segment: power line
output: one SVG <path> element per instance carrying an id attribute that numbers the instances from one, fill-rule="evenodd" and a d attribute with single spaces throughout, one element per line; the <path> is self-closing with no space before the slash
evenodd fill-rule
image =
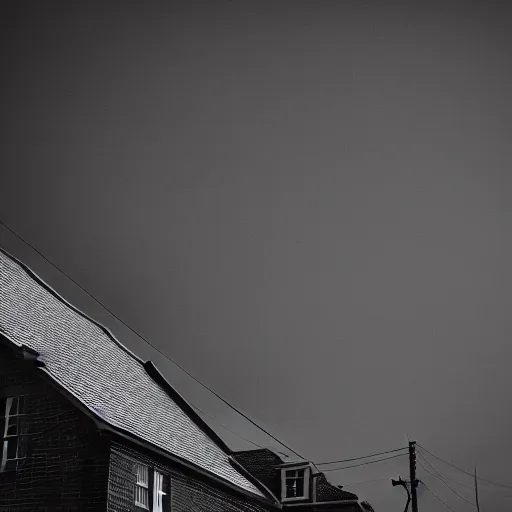
<path id="1" fill-rule="evenodd" d="M 470 489 L 475 492 L 475 487 L 464 483 L 454 479 L 441 472 L 434 467 L 426 457 L 418 452 L 420 456 L 433 470 L 443 478 L 463 487 Z M 501 496 L 497 494 L 493 494 L 493 498 L 509 500 L 512 499 L 512 496 Z M 484 488 L 479 488 L 479 491 L 490 492 L 494 492 L 496 491 Z M 423 467 L 426 471 L 430 473 L 424 466 Z M 432 475 L 435 476 L 437 475 Z"/>
<path id="2" fill-rule="evenodd" d="M 447 503 L 438 496 L 422 481 L 421 482 L 425 487 L 430 494 L 431 494 L 438 500 L 448 509 L 452 512 L 455 512 Z"/>
<path id="3" fill-rule="evenodd" d="M 461 495 L 447 483 L 441 474 L 432 466 L 431 466 L 435 473 L 433 473 L 426 468 L 422 463 L 421 461 L 418 461 L 419 463 L 426 472 L 438 479 L 449 489 L 457 496 L 464 501 L 473 506 L 476 507 L 476 504 L 472 502 L 463 496 Z M 420 457 L 422 457 L 421 455 L 420 453 Z"/>
<path id="4" fill-rule="evenodd" d="M 390 478 L 380 478 L 378 479 L 374 479 L 356 482 L 348 484 L 343 484 L 343 488 L 348 487 L 349 487 L 365 483 L 375 482 L 382 481 L 390 481 Z"/>
<path id="5" fill-rule="evenodd" d="M 205 411 L 199 407 L 190 402 L 188 403 L 193 407 L 202 414 L 210 419 L 218 425 L 227 431 L 233 434 L 243 440 L 261 449 L 265 449 L 266 447 L 255 442 L 243 436 L 237 432 L 231 429 L 222 423 L 216 418 Z M 288 458 L 288 455 L 280 451 L 273 447 L 272 447 L 276 452 Z"/>
<path id="6" fill-rule="evenodd" d="M 444 477 L 438 469 L 434 467 L 428 459 L 420 452 L 418 452 L 419 457 L 425 462 L 427 463 L 434 473 L 434 476 L 438 475 Z M 428 469 L 424 466 L 421 464 L 424 469 L 428 471 Z"/>
<path id="7" fill-rule="evenodd" d="M 474 474 L 467 471 L 454 464 L 449 462 L 434 454 L 429 451 L 421 445 L 417 445 L 426 452 L 433 457 L 458 470 L 474 478 Z M 477 477 L 477 479 L 491 484 L 496 486 L 501 487 L 512 489 L 512 485 L 507 485 L 495 482 L 481 477 Z"/>
<path id="8" fill-rule="evenodd" d="M 443 474 L 443 476 L 445 479 L 450 481 L 456 484 L 466 488 L 471 489 L 474 491 L 474 486 L 473 486 L 459 482 L 459 481 L 447 476 L 448 475 Z M 424 460 L 426 460 L 425 457 Z"/>
<path id="9" fill-rule="evenodd" d="M 406 456 L 408 454 L 399 454 L 397 455 L 396 455 L 384 458 L 366 462 L 358 464 L 347 466 L 339 468 L 331 468 L 323 470 L 325 472 L 335 471 L 347 469 L 366 465 L 380 462 L 400 457 Z"/>
<path id="10" fill-rule="evenodd" d="M 10 227 L 0 220 L 0 224 L 20 240 L 28 246 L 53 267 L 77 286 L 106 311 L 143 341 L 172 363 L 197 383 L 219 399 L 226 405 L 281 445 L 302 459 L 305 458 L 262 427 L 209 387 L 203 383 L 170 357 L 164 353 L 119 317 L 105 305 L 97 299 L 87 290 L 80 284 L 50 260 L 36 248 Z"/>
<path id="11" fill-rule="evenodd" d="M 470 476 L 473 476 L 473 474 L 443 459 L 434 454 L 429 451 L 424 447 L 422 445 L 418 444 L 419 447 L 433 457 L 453 467 L 466 474 Z"/>
<path id="12" fill-rule="evenodd" d="M 315 463 L 316 466 L 327 465 L 331 464 L 347 462 L 359 460 L 376 456 L 400 451 L 405 450 L 408 448 L 405 447 L 392 450 L 376 453 L 373 454 L 360 457 L 353 458 L 333 461 L 325 462 Z"/>
<path id="13" fill-rule="evenodd" d="M 512 487 L 511 485 L 507 485 L 495 482 L 481 477 L 477 476 L 477 479 L 482 481 L 496 486 L 505 488 L 512 489 Z"/>
<path id="14" fill-rule="evenodd" d="M 449 480 L 454 483 L 472 490 L 474 491 L 474 486 L 463 483 L 450 477 L 443 473 L 442 475 L 444 479 Z M 436 473 L 441 474 L 439 470 L 434 467 L 426 456 L 418 452 L 420 456 Z"/>
<path id="15" fill-rule="evenodd" d="M 469 485 L 465 484 L 443 474 L 443 476 L 445 479 L 450 481 L 456 484 L 474 491 L 476 487 Z M 512 496 L 501 496 L 497 494 L 492 495 L 494 498 L 505 499 L 512 499 Z M 493 493 L 497 490 L 493 490 L 479 487 L 479 492 L 484 492 Z M 476 479 L 479 479 L 478 475 Z"/>
<path id="16" fill-rule="evenodd" d="M 190 402 L 190 403 L 196 410 L 216 423 L 221 427 L 227 431 L 233 434 L 243 440 L 259 448 L 263 449 L 264 447 L 253 441 L 245 437 L 231 429 L 203 410 Z"/>

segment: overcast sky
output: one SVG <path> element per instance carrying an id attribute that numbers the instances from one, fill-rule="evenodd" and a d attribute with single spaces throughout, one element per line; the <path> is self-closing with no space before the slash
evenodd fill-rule
<path id="1" fill-rule="evenodd" d="M 495 2 L 277 1 L 189 1 L 175 2 L 47 2 L 2 1 L 0 36 L 2 41 L 2 142 L 0 217 L 153 344 L 306 457 L 315 461 L 350 458 L 405 446 L 407 435 L 437 454 L 471 471 L 475 463 L 482 477 L 512 485 L 511 402 L 511 162 L 511 10 Z M 112 329 L 122 342 L 143 357 L 152 359 L 186 398 L 231 429 L 263 446 L 276 444 L 236 415 L 105 312 L 12 235 L 0 228 L 0 245 L 23 260 L 67 298 Z M 369 500 L 378 512 L 402 511 L 406 493 L 383 479 L 409 475 L 406 456 L 382 463 L 328 473 L 330 480 Z M 512 490 L 481 483 L 481 511 L 510 511 Z M 457 512 L 476 510 L 419 466 L 419 477 Z M 421 487 L 419 509 L 440 512 L 447 509 Z M 472 479 L 432 458 L 432 463 L 447 476 L 470 486 Z M 252 446 L 212 423 L 234 448 L 247 449 Z M 450 482 L 460 494 L 473 501 L 473 490 Z"/>

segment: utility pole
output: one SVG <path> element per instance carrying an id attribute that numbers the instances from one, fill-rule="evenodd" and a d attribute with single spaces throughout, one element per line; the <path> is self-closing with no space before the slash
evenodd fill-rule
<path id="1" fill-rule="evenodd" d="M 418 512 L 417 495 L 416 489 L 418 484 L 418 480 L 416 478 L 416 454 L 415 441 L 409 441 L 409 451 L 410 473 L 410 480 L 412 500 L 412 512 Z"/>
<path id="2" fill-rule="evenodd" d="M 475 490 L 476 503 L 477 511 L 479 512 L 480 510 L 479 506 L 478 491 L 478 486 L 477 475 L 476 464 L 475 466 L 474 472 Z"/>

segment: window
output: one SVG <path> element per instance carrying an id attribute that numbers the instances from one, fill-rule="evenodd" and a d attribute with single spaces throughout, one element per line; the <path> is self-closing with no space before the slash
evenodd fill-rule
<path id="1" fill-rule="evenodd" d="M 310 495 L 310 487 L 311 467 L 309 463 L 305 462 L 306 463 L 290 464 L 283 464 L 281 467 L 281 498 L 282 502 L 293 501 L 308 500 Z"/>
<path id="2" fill-rule="evenodd" d="M 144 508 L 149 509 L 149 505 L 148 478 L 148 467 L 137 463 L 135 467 L 136 473 L 135 498 L 135 505 Z"/>
<path id="3" fill-rule="evenodd" d="M 154 480 L 153 503 L 153 512 L 163 512 L 162 503 L 162 499 L 165 494 L 163 491 L 163 475 L 155 470 L 154 475 Z"/>
<path id="4" fill-rule="evenodd" d="M 0 400 L 1 413 L 0 422 L 2 438 L 1 442 L 0 465 L 0 472 L 17 469 L 19 462 L 25 459 L 26 455 L 26 423 L 25 419 L 26 411 L 26 395 L 15 396 L 7 397 Z"/>
<path id="5" fill-rule="evenodd" d="M 306 468 L 301 468 L 303 469 L 287 470 L 285 474 L 286 491 L 285 498 L 293 498 L 304 497 L 305 493 L 305 474 Z"/>

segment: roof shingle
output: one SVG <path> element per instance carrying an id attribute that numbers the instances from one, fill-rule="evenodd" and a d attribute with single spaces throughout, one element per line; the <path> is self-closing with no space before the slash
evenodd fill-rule
<path id="1" fill-rule="evenodd" d="M 45 371 L 90 410 L 109 424 L 127 431 L 172 455 L 177 456 L 245 490 L 261 497 L 263 493 L 231 465 L 228 454 L 219 447 L 176 403 L 146 372 L 142 361 L 128 351 L 104 328 L 73 307 L 37 278 L 33 276 L 16 260 L 0 250 L 0 329 L 10 341 L 19 346 L 25 345 L 41 354 L 45 363 Z"/>

